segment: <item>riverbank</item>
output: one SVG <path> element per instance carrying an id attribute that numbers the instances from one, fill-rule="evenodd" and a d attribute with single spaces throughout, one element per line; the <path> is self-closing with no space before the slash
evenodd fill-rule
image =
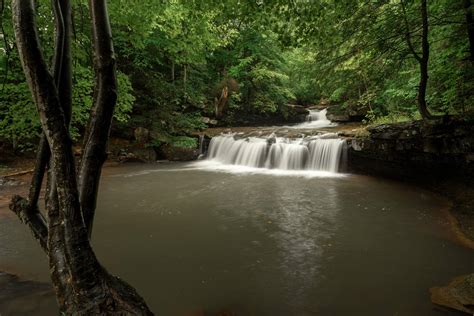
<path id="1" fill-rule="evenodd" d="M 390 178 L 418 185 L 446 197 L 452 201 L 453 205 L 450 212 L 453 216 L 452 222 L 456 221 L 456 230 L 465 235 L 466 245 L 474 249 L 473 241 L 474 237 L 474 128 L 471 123 L 461 120 L 448 119 L 450 120 L 429 123 L 418 121 L 394 124 L 386 124 L 367 128 L 367 134 L 361 137 L 354 137 L 349 140 L 348 167 L 350 172 Z"/>
<path id="2" fill-rule="evenodd" d="M 474 220 L 473 211 L 474 191 L 472 185 L 472 160 L 471 156 L 472 142 L 471 131 L 468 126 L 461 125 L 451 126 L 452 130 L 439 131 L 437 126 L 424 126 L 420 121 L 395 125 L 389 125 L 370 128 L 364 136 L 355 135 L 354 128 L 346 126 L 339 126 L 338 132 L 349 137 L 348 167 L 351 173 L 369 174 L 374 176 L 394 178 L 406 183 L 412 183 L 448 198 L 451 202 L 451 206 L 443 209 L 445 216 L 456 242 L 474 250 Z M 33 160 L 26 160 L 21 163 L 24 167 L 18 167 L 19 161 L 11 167 L 0 169 L 0 176 L 4 184 L 0 186 L 0 216 L 13 216 L 8 210 L 9 196 L 13 194 L 26 194 Z M 469 310 L 454 296 L 447 295 L 460 289 L 471 289 L 463 285 L 471 279 L 467 276 L 452 281 L 447 287 L 439 287 L 431 289 L 433 302 L 438 305 L 465 312 Z M 244 131 L 238 128 L 234 128 L 229 131 L 255 133 L 259 135 L 268 132 L 268 128 Z M 114 161 L 109 161 L 104 169 L 105 175 L 112 166 L 121 165 Z M 219 134 L 228 130 L 213 131 Z"/>
<path id="3" fill-rule="evenodd" d="M 351 172 L 374 175 L 374 176 L 391 178 L 414 184 L 446 197 L 451 201 L 452 205 L 446 215 L 452 231 L 456 237 L 456 241 L 464 246 L 474 250 L 474 126 L 469 122 L 459 119 L 448 118 L 432 122 L 419 121 L 375 126 L 367 128 L 367 133 L 362 137 L 354 137 L 349 142 L 348 164 Z M 448 285 L 430 288 L 432 302 L 437 305 L 465 313 L 474 314 L 474 274 L 454 278 Z"/>

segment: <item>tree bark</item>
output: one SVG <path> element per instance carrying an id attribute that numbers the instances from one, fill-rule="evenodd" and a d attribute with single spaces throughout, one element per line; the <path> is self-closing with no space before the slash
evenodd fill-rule
<path id="1" fill-rule="evenodd" d="M 420 65 L 420 80 L 418 94 L 418 104 L 420 113 L 423 119 L 430 119 L 433 117 L 428 110 L 426 100 L 426 93 L 429 75 L 428 74 L 429 53 L 430 53 L 428 37 L 429 27 L 427 7 L 427 0 L 422 0 L 420 8 L 421 12 L 422 20 L 422 55 L 419 61 Z"/>
<path id="2" fill-rule="evenodd" d="M 115 60 L 111 30 L 108 16 L 106 0 L 90 0 L 89 2 L 92 20 L 92 35 L 94 50 L 94 66 L 96 77 L 96 82 L 94 94 L 94 104 L 92 108 L 90 119 L 85 138 L 82 158 L 79 171 L 79 180 L 80 196 L 84 220 L 90 237 L 92 233 L 92 228 L 96 205 L 101 169 L 107 157 L 106 151 L 117 95 Z"/>
<path id="3" fill-rule="evenodd" d="M 429 43 L 428 39 L 429 27 L 427 7 L 427 0 L 421 0 L 420 10 L 422 21 L 422 26 L 421 43 L 422 49 L 421 56 L 415 49 L 411 37 L 410 29 L 406 10 L 404 0 L 401 0 L 401 4 L 405 26 L 405 38 L 410 51 L 419 64 L 420 70 L 420 80 L 417 98 L 418 108 L 421 115 L 424 120 L 432 119 L 433 118 L 428 109 L 426 101 L 426 92 L 429 75 L 428 77 L 429 49 Z"/>
<path id="4" fill-rule="evenodd" d="M 219 98 L 216 102 L 216 117 L 217 119 L 221 118 L 223 114 L 228 101 L 229 95 L 229 89 L 227 85 L 225 85 L 222 89 L 221 94 Z"/>
<path id="5" fill-rule="evenodd" d="M 468 38 L 469 42 L 470 54 L 470 60 L 474 62 L 474 25 L 473 10 L 472 1 L 470 0 L 464 0 L 464 5 L 466 12 L 466 19 Z"/>
<path id="6" fill-rule="evenodd" d="M 65 115 L 67 126 L 71 120 L 72 106 L 72 70 L 70 44 L 71 14 L 71 6 L 69 1 L 59 0 L 52 0 L 52 4 L 55 20 L 55 45 L 52 71 L 55 84 L 57 88 L 61 106 Z M 36 209 L 47 164 L 50 158 L 50 149 L 45 135 L 43 134 L 39 143 L 34 171 L 28 199 L 29 203 L 28 207 L 32 211 Z M 56 188 L 52 187 L 47 190 L 53 195 Z M 49 184 L 54 186 L 54 179 L 50 179 Z"/>
<path id="7" fill-rule="evenodd" d="M 171 70 L 171 78 L 173 85 L 175 82 L 175 63 L 176 62 L 172 61 Z"/>
<path id="8" fill-rule="evenodd" d="M 62 107 L 60 93 L 53 77 L 48 70 L 39 43 L 35 17 L 34 0 L 13 0 L 12 5 L 14 28 L 21 62 L 39 114 L 42 128 L 51 152 L 50 171 L 52 175 L 49 180 L 54 182 L 48 187 L 50 195 L 47 202 L 48 218 L 48 234 L 46 250 L 50 261 L 51 276 L 61 312 L 66 314 L 93 315 L 134 314 L 151 315 L 150 311 L 143 300 L 130 285 L 111 275 L 100 265 L 89 243 L 88 230 L 84 223 L 76 178 L 75 162 L 72 150 L 72 142 L 69 136 L 67 110 Z M 108 19 L 104 20 L 106 14 L 105 1 L 91 0 L 91 11 L 94 25 L 108 25 Z M 60 0 L 60 13 L 68 15 L 69 0 Z M 99 36 L 95 40 L 106 46 L 111 39 Z M 110 125 L 104 120 L 100 128 L 108 132 Z M 95 46 L 97 58 L 102 60 L 101 49 Z M 103 146 L 98 152 L 105 152 L 105 145 L 101 139 Z M 62 22 L 69 21 L 70 17 L 62 17 Z M 91 127 L 89 134 L 98 131 Z M 44 235 L 38 232 L 39 237 Z M 32 227 L 31 220 L 28 224 Z"/>
<path id="9" fill-rule="evenodd" d="M 183 69 L 183 86 L 184 92 L 186 95 L 187 83 L 188 76 L 187 69 L 187 64 L 184 64 Z"/>

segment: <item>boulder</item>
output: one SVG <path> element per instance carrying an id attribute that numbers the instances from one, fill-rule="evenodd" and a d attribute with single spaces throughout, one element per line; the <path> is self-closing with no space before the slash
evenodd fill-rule
<path id="1" fill-rule="evenodd" d="M 457 277 L 446 286 L 442 287 L 434 287 L 430 289 L 431 299 L 434 304 L 468 314 L 469 315 L 474 315 L 474 273 L 466 276 Z"/>
<path id="2" fill-rule="evenodd" d="M 287 106 L 289 111 L 291 111 L 295 113 L 295 114 L 299 114 L 308 115 L 309 113 L 308 109 L 307 109 L 301 105 L 288 104 Z"/>
<path id="3" fill-rule="evenodd" d="M 350 120 L 349 116 L 345 114 L 338 114 L 340 115 L 334 114 L 327 114 L 327 117 L 330 121 L 335 122 L 349 122 Z"/>

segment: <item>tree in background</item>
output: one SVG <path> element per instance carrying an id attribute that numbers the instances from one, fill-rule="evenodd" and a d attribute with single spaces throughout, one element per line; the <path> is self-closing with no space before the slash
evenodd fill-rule
<path id="1" fill-rule="evenodd" d="M 16 43 L 26 79 L 38 111 L 43 132 L 34 175 L 28 201 L 15 195 L 10 207 L 31 230 L 48 256 L 52 280 L 61 312 L 68 314 L 151 314 L 145 302 L 130 285 L 108 273 L 99 263 L 91 247 L 89 237 L 91 233 L 101 168 L 106 158 L 106 146 L 117 96 L 115 61 L 110 24 L 105 0 L 90 0 L 89 5 L 92 24 L 93 59 L 96 81 L 93 104 L 85 139 L 83 155 L 77 173 L 69 129 L 71 110 L 71 65 L 70 42 L 71 6 L 69 0 L 53 1 L 56 40 L 51 74 L 47 67 L 40 44 L 36 22 L 36 13 L 33 0 L 12 0 L 12 12 Z M 49 167 L 45 200 L 47 217 L 40 212 L 37 203 L 46 162 Z"/>
<path id="2" fill-rule="evenodd" d="M 421 16 L 420 2 L 411 0 L 383 1 L 267 1 L 168 1 L 154 0 L 134 2 L 133 6 L 124 0 L 110 2 L 110 12 L 118 61 L 118 99 L 112 133 L 116 136 L 132 138 L 134 128 L 143 127 L 151 130 L 152 139 L 148 145 L 158 147 L 165 144 L 190 147 L 196 146 L 195 131 L 205 128 L 210 121 L 223 125 L 236 125 L 258 116 L 260 123 L 276 118 L 284 123 L 288 103 L 308 105 L 319 103 L 322 98 L 342 112 L 355 112 L 371 123 L 418 119 L 422 116 L 460 115 L 468 118 L 473 109 L 474 73 L 472 59 L 472 1 L 439 0 L 426 2 L 426 16 Z M 8 11 L 4 9 L 0 32 L 4 33 L 0 42 L 0 76 L 2 91 L 0 95 L 0 139 L 14 146 L 17 152 L 32 148 L 41 131 L 14 46 L 13 32 Z M 76 141 L 84 136 L 89 112 L 93 99 L 90 45 L 90 19 L 85 0 L 74 1 L 73 38 L 71 50 L 74 74 L 73 78 L 71 134 Z M 37 0 L 38 29 L 47 60 L 52 59 L 54 38 L 48 30 L 53 28 L 48 0 Z M 426 40 L 422 40 L 425 23 L 426 27 Z M 421 59 L 423 68 L 413 53 Z M 407 40 L 407 33 L 410 39 L 412 50 Z"/>
<path id="3" fill-rule="evenodd" d="M 410 52 L 418 62 L 420 66 L 420 79 L 417 98 L 418 102 L 418 109 L 423 119 L 431 119 L 432 117 L 427 107 L 426 98 L 426 93 L 428 81 L 428 69 L 429 55 L 430 51 L 428 37 L 429 27 L 427 7 L 427 0 L 421 0 L 420 9 L 422 23 L 421 46 L 422 48 L 421 53 L 417 52 L 412 41 L 412 32 L 410 28 L 406 11 L 404 0 L 400 0 L 403 12 L 403 16 L 405 24 L 405 36 Z"/>

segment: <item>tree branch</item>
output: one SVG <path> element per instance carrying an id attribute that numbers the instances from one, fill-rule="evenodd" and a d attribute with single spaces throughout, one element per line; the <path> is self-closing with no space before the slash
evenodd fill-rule
<path id="1" fill-rule="evenodd" d="M 47 241 L 48 239 L 48 231 L 46 223 L 43 216 L 37 209 L 33 210 L 29 207 L 29 204 L 27 200 L 17 195 L 12 198 L 9 208 L 20 218 L 21 222 L 28 226 L 44 251 L 47 253 L 48 251 Z"/>
<path id="2" fill-rule="evenodd" d="M 419 55 L 414 48 L 411 38 L 411 35 L 409 29 L 409 25 L 404 0 L 400 0 L 401 6 L 402 8 L 404 21 L 406 30 L 405 31 L 405 35 L 406 41 L 411 52 L 415 58 L 417 60 L 420 62 L 422 58 Z"/>
<path id="3" fill-rule="evenodd" d="M 84 144 L 83 152 L 79 172 L 79 187 L 80 197 L 84 221 L 88 230 L 89 236 L 91 236 L 96 204 L 97 195 L 102 166 L 106 159 L 106 151 L 108 138 L 110 131 L 117 95 L 115 60 L 110 23 L 108 17 L 106 1 L 102 0 L 90 0 L 89 3 L 92 20 L 92 34 L 94 50 L 94 66 L 96 77 L 96 82 L 94 94 L 94 104 L 92 109 Z"/>

